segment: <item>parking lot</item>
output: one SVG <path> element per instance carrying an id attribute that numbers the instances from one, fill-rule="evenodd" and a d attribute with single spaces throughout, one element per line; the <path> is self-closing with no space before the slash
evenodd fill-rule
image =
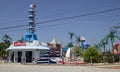
<path id="1" fill-rule="evenodd" d="M 67 65 L 68 66 L 64 65 L 66 66 L 62 65 L 31 65 L 17 64 L 0 64 L 0 72 L 120 72 L 120 69 L 116 69 L 104 68 L 101 66 L 102 67 L 98 66 L 99 67 L 95 66 L 74 66 L 76 65 L 73 66 L 69 65 L 71 66 Z"/>

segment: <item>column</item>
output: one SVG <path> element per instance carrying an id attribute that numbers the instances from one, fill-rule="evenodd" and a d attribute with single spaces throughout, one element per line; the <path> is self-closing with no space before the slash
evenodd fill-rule
<path id="1" fill-rule="evenodd" d="M 14 51 L 14 63 L 17 63 L 18 55 L 18 51 Z"/>
<path id="2" fill-rule="evenodd" d="M 14 50 L 14 62 L 13 60 L 14 64 L 16 60 L 16 52 Z"/>
<path id="3" fill-rule="evenodd" d="M 8 62 L 9 63 L 11 63 L 11 57 L 12 51 L 9 51 Z"/>
<path id="4" fill-rule="evenodd" d="M 25 54 L 26 51 L 22 51 L 22 55 L 21 62 L 24 63 L 26 62 L 26 55 L 25 57 L 26 52 Z"/>

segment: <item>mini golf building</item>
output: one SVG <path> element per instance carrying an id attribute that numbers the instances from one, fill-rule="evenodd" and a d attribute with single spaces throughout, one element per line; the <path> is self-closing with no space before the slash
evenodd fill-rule
<path id="1" fill-rule="evenodd" d="M 22 41 L 20 42 L 16 41 L 12 43 L 9 47 L 8 49 L 7 47 L 8 55 L 8 62 L 16 63 L 19 62 L 25 63 L 28 62 L 41 62 L 39 63 L 43 62 L 47 63 L 50 62 L 50 61 L 49 57 L 53 57 L 51 56 L 53 55 L 57 57 L 60 57 L 60 54 L 61 48 L 58 49 L 60 50 L 57 49 L 53 51 L 50 50 L 50 49 L 52 45 L 52 44 L 46 46 L 39 44 L 39 42 L 38 42 L 36 34 L 34 33 L 35 31 L 35 13 L 34 8 L 35 10 L 35 6 L 36 5 L 32 4 L 31 3 L 30 8 L 28 12 L 29 12 L 28 18 L 29 22 L 28 20 L 27 30 L 27 34 L 25 34 Z M 51 54 L 51 53 L 55 53 L 56 54 Z M 55 44 L 55 43 L 53 44 L 54 46 Z M 58 45 L 60 47 L 58 44 L 55 45 Z"/>
<path id="2" fill-rule="evenodd" d="M 49 47 L 40 45 L 38 42 L 39 41 L 34 41 L 32 42 L 13 42 L 8 49 L 7 49 L 9 53 L 8 58 L 8 62 L 11 63 L 15 63 L 20 62 L 24 63 L 29 62 L 37 62 L 35 61 L 39 60 L 40 56 L 44 54 L 48 49 L 49 51 Z"/>

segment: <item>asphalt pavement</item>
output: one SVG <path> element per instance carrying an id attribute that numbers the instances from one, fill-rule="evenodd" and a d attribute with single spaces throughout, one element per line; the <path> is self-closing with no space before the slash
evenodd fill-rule
<path id="1" fill-rule="evenodd" d="M 36 65 L 32 64 L 34 65 L 30 64 L 25 65 L 27 64 L 12 63 L 8 64 L 2 64 L 4 63 L 0 64 L 0 72 L 120 72 L 120 69 L 116 69 L 102 68 L 105 67 L 116 66 L 118 65 L 103 65 L 95 66 L 97 65 L 91 66 L 84 66 L 76 65 L 78 66 L 74 65 L 48 65 L 50 64 L 46 65 L 42 64 Z M 120 66 L 119 64 L 118 67 L 119 66 Z"/>

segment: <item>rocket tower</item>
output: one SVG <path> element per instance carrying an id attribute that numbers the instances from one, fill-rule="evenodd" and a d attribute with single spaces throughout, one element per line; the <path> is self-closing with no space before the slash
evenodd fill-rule
<path id="1" fill-rule="evenodd" d="M 35 40 L 37 40 L 37 36 L 34 34 L 35 30 L 35 11 L 34 10 L 36 6 L 33 4 L 32 5 L 31 3 L 30 8 L 28 12 L 29 12 L 28 18 L 28 22 L 27 29 L 28 33 L 23 37 L 23 41 L 26 42 L 31 42 Z"/>

